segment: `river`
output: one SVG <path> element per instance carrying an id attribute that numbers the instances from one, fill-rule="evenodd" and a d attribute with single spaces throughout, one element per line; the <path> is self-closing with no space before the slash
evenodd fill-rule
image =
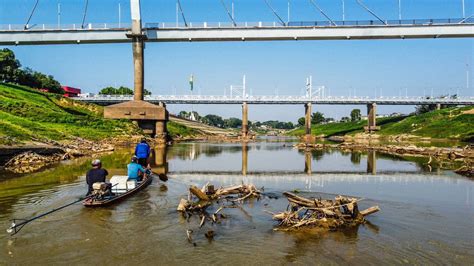
<path id="1" fill-rule="evenodd" d="M 382 264 L 472 264 L 474 260 L 474 180 L 457 175 L 451 171 L 426 168 L 426 159 L 411 160 L 377 153 L 346 153 L 336 150 L 305 152 L 292 148 L 293 141 L 273 139 L 248 144 L 195 142 L 175 144 L 166 148 L 159 147 L 154 150 L 153 171 L 167 174 L 170 181 L 163 183 L 157 179 L 145 190 L 117 205 L 100 209 L 88 209 L 78 204 L 33 222 L 12 238 L 5 231 L 12 218 L 30 217 L 75 200 L 86 193 L 84 176 L 91 160 L 87 158 L 62 163 L 42 172 L 20 176 L 0 172 L 0 264 L 74 264 L 197 265 L 220 264 L 234 265 L 251 264 Z M 360 203 L 361 210 L 378 204 L 382 211 L 367 217 L 370 223 L 342 231 L 321 233 L 307 230 L 292 233 L 273 230 L 275 223 L 264 210 L 275 212 L 284 210 L 288 204 L 281 192 L 297 190 L 304 196 L 333 197 L 340 194 L 364 198 Z M 205 224 L 200 230 L 198 217 L 191 217 L 189 223 L 175 211 L 180 199 L 187 197 L 187 187 L 191 184 L 201 186 L 208 182 L 218 185 L 229 185 L 248 182 L 264 188 L 265 192 L 278 196 L 245 203 L 242 208 L 226 209 L 222 212 L 229 216 L 220 224 Z M 112 174 L 125 174 L 125 166 L 130 158 L 131 148 L 100 156 L 104 166 Z M 186 229 L 192 229 L 195 245 L 187 242 Z M 214 240 L 210 241 L 203 234 L 209 230 L 215 230 Z"/>

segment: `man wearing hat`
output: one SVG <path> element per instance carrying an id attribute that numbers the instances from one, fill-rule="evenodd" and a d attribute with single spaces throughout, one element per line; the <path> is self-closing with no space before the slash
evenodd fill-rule
<path id="1" fill-rule="evenodd" d="M 92 187 L 94 183 L 99 182 L 105 182 L 106 180 L 106 176 L 108 175 L 108 171 L 102 168 L 101 160 L 97 159 L 92 161 L 92 169 L 89 170 L 86 175 L 86 181 L 88 185 L 88 191 L 87 195 L 89 195 L 92 193 L 93 189 Z"/>

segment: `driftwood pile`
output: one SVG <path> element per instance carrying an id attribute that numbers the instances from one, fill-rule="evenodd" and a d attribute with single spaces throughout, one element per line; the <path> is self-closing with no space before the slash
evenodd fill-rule
<path id="1" fill-rule="evenodd" d="M 311 199 L 298 196 L 289 192 L 284 193 L 289 202 L 289 207 L 287 211 L 279 213 L 273 213 L 273 219 L 279 221 L 278 227 L 274 230 L 293 230 L 302 227 L 317 227 L 329 230 L 336 230 L 341 228 L 350 227 L 365 223 L 365 216 L 376 212 L 380 210 L 378 205 L 359 212 L 358 205 L 359 199 L 341 196 L 337 196 L 335 200 L 315 199 Z"/>
<path id="2" fill-rule="evenodd" d="M 188 195 L 188 199 L 181 199 L 177 209 L 187 220 L 189 222 L 191 216 L 198 215 L 200 221 L 199 228 L 201 228 L 207 220 L 213 224 L 220 223 L 220 220 L 228 217 L 224 214 L 220 213 L 224 208 L 239 208 L 244 212 L 241 206 L 237 204 L 245 201 L 246 199 L 255 198 L 259 199 L 261 195 L 261 191 L 251 184 L 244 184 L 227 187 L 222 187 L 217 189 L 212 185 L 207 184 L 201 189 L 195 186 L 190 186 Z M 187 236 L 189 242 L 195 244 L 192 239 L 193 230 L 188 229 L 186 232 Z M 215 203 L 219 205 L 216 211 L 212 212 L 208 212 L 208 207 L 212 206 Z M 214 231 L 210 230 L 205 233 L 206 238 L 211 239 L 214 237 Z"/>

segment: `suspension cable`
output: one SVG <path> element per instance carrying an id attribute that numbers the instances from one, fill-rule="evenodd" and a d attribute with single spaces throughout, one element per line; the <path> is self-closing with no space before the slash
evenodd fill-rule
<path id="1" fill-rule="evenodd" d="M 264 1 L 269 8 L 270 8 L 273 13 L 278 19 L 283 26 L 286 26 L 286 24 L 281 17 L 277 14 L 276 10 L 272 7 L 268 1 L 269 0 L 264 0 Z"/>
<path id="2" fill-rule="evenodd" d="M 180 1 L 181 0 L 177 0 L 178 6 L 179 9 L 183 19 L 185 26 L 186 27 L 188 27 L 188 25 L 183 11 Z"/>
<path id="3" fill-rule="evenodd" d="M 314 0 L 309 0 L 312 5 L 317 9 L 318 9 L 321 14 L 328 19 L 331 24 L 335 26 L 337 26 L 337 25 L 323 10 L 318 6 Z"/>
<path id="4" fill-rule="evenodd" d="M 88 6 L 88 1 L 90 0 L 85 0 L 85 6 L 83 16 L 81 27 L 83 29 L 84 29 L 84 25 L 86 17 Z"/>
<path id="5" fill-rule="evenodd" d="M 28 29 L 28 25 L 32 17 L 39 2 L 39 0 L 36 0 L 35 4 L 26 23 L 24 26 L 24 30 L 27 30 Z"/>
<path id="6" fill-rule="evenodd" d="M 360 1 L 362 0 L 356 0 L 358 4 L 362 7 L 372 15 L 375 17 L 384 24 L 387 25 L 388 25 L 387 23 L 378 16 L 365 5 Z"/>
<path id="7" fill-rule="evenodd" d="M 227 13 L 227 14 L 232 22 L 234 27 L 238 26 L 237 25 L 232 15 L 229 10 L 225 4 L 226 3 L 222 0 L 220 0 L 220 1 Z"/>

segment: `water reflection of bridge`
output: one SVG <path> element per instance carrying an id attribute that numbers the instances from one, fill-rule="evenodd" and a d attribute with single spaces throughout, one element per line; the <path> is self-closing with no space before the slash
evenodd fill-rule
<path id="1" fill-rule="evenodd" d="M 359 152 L 354 152 L 350 153 L 350 159 L 353 164 L 360 164 L 362 157 L 366 157 L 366 171 L 341 169 L 329 170 L 319 169 L 313 165 L 317 165 L 317 161 L 321 160 L 325 153 L 330 153 L 334 151 L 315 151 L 307 150 L 298 152 L 304 154 L 301 166 L 301 171 L 295 170 L 288 171 L 284 170 L 277 171 L 273 170 L 265 171 L 249 169 L 249 150 L 256 148 L 250 144 L 245 143 L 241 144 L 213 145 L 203 145 L 199 143 L 188 143 L 183 147 L 175 146 L 172 150 L 165 146 L 160 146 L 155 148 L 152 153 L 152 167 L 154 172 L 161 174 L 187 174 L 206 175 L 210 174 L 231 175 L 288 175 L 297 176 L 321 174 L 357 174 L 364 175 L 368 174 L 373 175 L 380 174 L 415 173 L 419 172 L 419 169 L 409 169 L 405 168 L 397 169 L 380 169 L 377 172 L 377 158 L 387 155 L 379 154 L 373 150 L 369 150 L 365 153 Z M 196 160 L 202 155 L 209 157 L 214 157 L 223 152 L 234 153 L 241 153 L 241 170 L 217 170 L 210 166 L 209 169 L 199 170 L 189 169 L 191 170 L 169 170 L 169 160 L 176 160 L 191 161 Z M 268 150 L 288 149 L 288 146 L 267 146 Z"/>

